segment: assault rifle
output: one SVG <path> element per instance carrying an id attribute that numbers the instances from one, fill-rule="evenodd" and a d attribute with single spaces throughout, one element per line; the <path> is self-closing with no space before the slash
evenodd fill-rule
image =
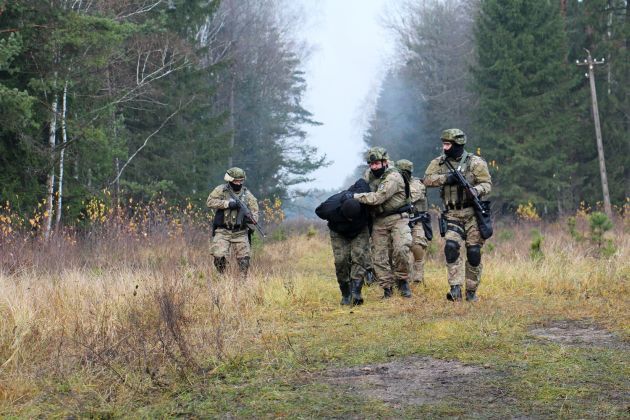
<path id="1" fill-rule="evenodd" d="M 237 214 L 236 225 L 242 226 L 244 222 L 248 225 L 250 224 L 254 225 L 262 237 L 265 238 L 266 236 L 264 232 L 258 223 L 254 218 L 251 211 L 243 201 L 230 189 L 227 189 L 232 199 L 234 199 L 239 205 L 239 209 Z M 247 218 L 247 221 L 244 219 Z"/>
<path id="2" fill-rule="evenodd" d="M 447 166 L 452 174 L 454 175 L 457 182 L 466 192 L 472 201 L 480 233 L 483 239 L 487 239 L 491 237 L 493 233 L 493 229 L 490 208 L 490 202 L 480 200 L 477 192 L 474 188 L 459 171 L 455 169 L 451 163 L 446 158 L 444 162 Z"/>
<path id="3" fill-rule="evenodd" d="M 410 217 L 409 222 L 409 226 L 412 227 L 419 222 L 421 222 L 424 230 L 425 236 L 428 240 L 432 240 L 433 234 L 431 223 L 431 216 L 429 212 L 423 211 L 424 212 L 419 212 Z"/>

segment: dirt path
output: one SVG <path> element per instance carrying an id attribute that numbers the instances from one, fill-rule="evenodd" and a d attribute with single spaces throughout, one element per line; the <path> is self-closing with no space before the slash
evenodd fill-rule
<path id="1" fill-rule="evenodd" d="M 518 379 L 519 368 L 500 370 L 488 365 L 481 366 L 465 364 L 452 360 L 442 360 L 429 357 L 412 356 L 388 362 L 326 371 L 318 380 L 329 384 L 340 391 L 361 399 L 380 402 L 400 413 L 423 413 L 439 417 L 451 415 L 467 417 L 496 418 L 525 418 L 552 415 L 556 411 L 553 407 L 548 413 L 545 407 L 531 408 L 526 402 L 511 394 L 509 384 Z M 543 346 L 545 341 L 565 345 L 577 346 L 582 348 L 603 347 L 626 353 L 629 349 L 629 345 L 612 333 L 587 320 L 577 321 L 552 321 L 547 325 L 531 329 L 530 334 Z M 630 402 L 622 389 L 602 389 L 598 397 L 617 407 L 629 407 Z"/>

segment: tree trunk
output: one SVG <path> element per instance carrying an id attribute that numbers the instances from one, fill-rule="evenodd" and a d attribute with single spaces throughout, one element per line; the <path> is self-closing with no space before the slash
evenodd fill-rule
<path id="1" fill-rule="evenodd" d="M 56 143 L 57 116 L 58 100 L 58 95 L 55 92 L 51 106 L 51 119 L 49 129 L 49 135 L 50 157 L 51 161 L 50 170 L 47 179 L 47 198 L 44 217 L 44 237 L 47 241 L 50 236 L 52 225 L 54 195 L 55 173 L 55 167 L 52 163 L 54 160 L 54 150 Z"/>
<path id="2" fill-rule="evenodd" d="M 234 102 L 235 102 L 234 94 L 235 86 L 235 77 L 233 72 L 232 72 L 230 92 L 229 105 L 230 109 L 229 124 L 229 128 L 231 133 L 230 138 L 230 145 L 228 161 L 228 168 L 231 168 L 233 165 L 233 160 L 235 141 L 235 119 L 234 121 L 235 106 Z"/>
<path id="3" fill-rule="evenodd" d="M 63 200 L 64 163 L 65 151 L 65 146 L 67 142 L 67 127 L 66 123 L 67 105 L 67 95 L 68 81 L 66 81 L 64 87 L 62 100 L 61 123 L 62 145 L 60 152 L 59 164 L 59 168 L 57 196 L 57 211 L 56 216 L 55 229 L 59 229 L 61 221 Z"/>

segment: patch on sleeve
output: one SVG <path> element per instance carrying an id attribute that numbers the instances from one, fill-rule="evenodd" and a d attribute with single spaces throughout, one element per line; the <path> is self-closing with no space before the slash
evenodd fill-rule
<path id="1" fill-rule="evenodd" d="M 385 184 L 383 183 L 381 183 L 378 188 L 379 191 L 383 190 L 385 186 Z"/>

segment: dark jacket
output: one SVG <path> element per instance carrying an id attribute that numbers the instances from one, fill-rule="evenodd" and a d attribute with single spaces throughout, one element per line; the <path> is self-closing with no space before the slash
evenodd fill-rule
<path id="1" fill-rule="evenodd" d="M 351 220 L 344 217 L 341 211 L 342 197 L 346 192 L 357 193 L 371 192 L 368 183 L 363 179 L 359 179 L 349 188 L 345 191 L 335 194 L 330 197 L 318 206 L 315 211 L 318 217 L 328 221 L 328 225 L 329 229 L 349 239 L 353 239 L 370 223 L 369 214 L 367 207 L 361 204 L 361 211 L 360 216 Z"/>

